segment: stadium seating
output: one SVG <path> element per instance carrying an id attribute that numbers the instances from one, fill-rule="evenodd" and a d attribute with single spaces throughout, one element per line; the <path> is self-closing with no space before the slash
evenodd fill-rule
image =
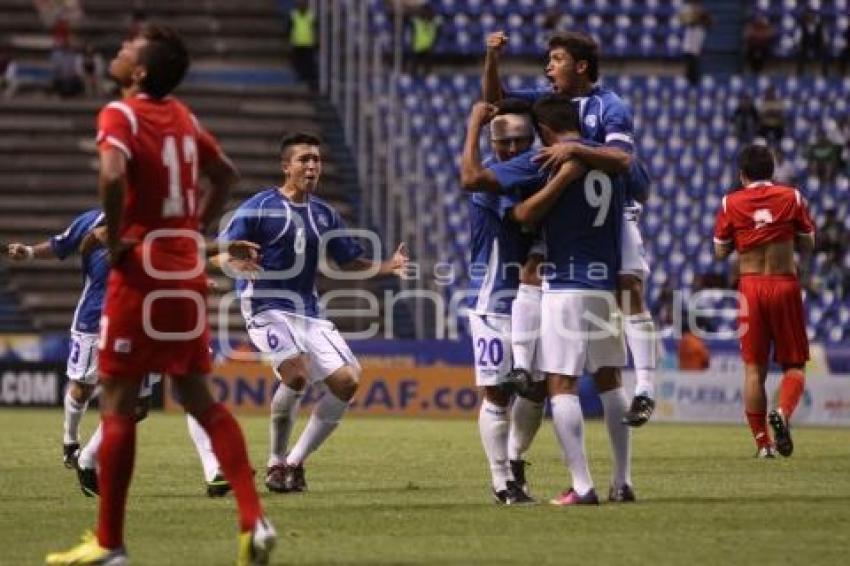
<path id="1" fill-rule="evenodd" d="M 798 31 L 803 11 L 807 8 L 815 9 L 824 24 L 824 29 L 827 39 L 828 52 L 833 56 L 837 56 L 845 46 L 847 30 L 850 25 L 850 2 L 846 0 L 784 0 L 780 2 L 772 0 L 756 0 L 755 9 L 766 15 L 778 33 L 776 52 L 779 56 L 794 56 L 797 39 L 796 35 Z"/>
<path id="2" fill-rule="evenodd" d="M 818 224 L 822 224 L 825 207 L 837 207 L 839 218 L 847 218 L 850 183 L 847 172 L 842 172 L 834 184 L 823 185 L 807 174 L 803 148 L 813 136 L 826 108 L 837 117 L 847 112 L 845 94 L 850 88 L 850 79 L 828 81 L 823 79 L 807 82 L 784 78 L 751 80 L 735 76 L 728 79 L 705 78 L 697 91 L 690 89 L 682 78 L 624 76 L 611 85 L 634 106 L 638 148 L 654 178 L 653 194 L 644 211 L 642 223 L 654 270 L 647 287 L 650 304 L 656 307 L 662 286 L 668 279 L 678 288 L 690 289 L 701 275 L 727 269 L 713 260 L 712 235 L 714 216 L 724 192 L 736 185 L 735 160 L 740 144 L 730 129 L 730 118 L 741 92 L 749 92 L 758 98 L 772 85 L 787 99 L 788 125 L 781 149 L 803 180 L 799 185 Z M 398 83 L 404 107 L 411 117 L 417 149 L 425 156 L 426 177 L 432 179 L 434 193 L 425 197 L 427 202 L 441 202 L 442 210 L 425 209 L 423 219 L 433 252 L 453 264 L 457 273 L 467 273 L 468 237 L 466 201 L 458 187 L 460 153 L 462 149 L 466 113 L 479 94 L 479 78 L 472 75 L 430 75 L 421 79 L 403 75 Z M 810 337 L 834 343 L 850 337 L 850 297 L 842 299 L 829 289 L 806 296 Z M 546 85 L 539 77 L 509 76 L 505 81 L 509 89 Z M 448 232 L 454 235 L 451 242 L 439 242 L 438 216 L 445 214 Z M 728 307 L 727 300 L 706 298 L 711 308 Z M 721 328 L 732 329 L 732 320 L 717 321 Z M 815 260 L 814 273 L 822 267 Z M 462 288 L 466 281 L 459 281 L 455 288 Z"/>

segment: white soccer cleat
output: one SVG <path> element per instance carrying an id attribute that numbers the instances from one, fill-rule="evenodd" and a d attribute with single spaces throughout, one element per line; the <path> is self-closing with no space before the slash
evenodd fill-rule
<path id="1" fill-rule="evenodd" d="M 237 562 L 237 566 L 260 566 L 269 564 L 269 559 L 277 540 L 277 533 L 268 518 L 262 517 L 257 522 L 253 530 L 249 532 L 244 532 L 239 535 L 239 546 Z"/>

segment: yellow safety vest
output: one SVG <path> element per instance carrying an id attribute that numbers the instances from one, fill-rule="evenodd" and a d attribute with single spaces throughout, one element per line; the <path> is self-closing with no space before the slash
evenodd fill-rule
<path id="1" fill-rule="evenodd" d="M 433 45 L 436 39 L 437 31 L 437 24 L 435 20 L 428 20 L 417 17 L 413 17 L 413 52 L 420 53 L 429 50 Z"/>
<path id="2" fill-rule="evenodd" d="M 291 26 L 290 42 L 293 47 L 313 47 L 315 44 L 314 29 L 314 16 L 311 10 L 300 12 L 297 10 L 292 10 L 290 14 L 292 27 Z"/>

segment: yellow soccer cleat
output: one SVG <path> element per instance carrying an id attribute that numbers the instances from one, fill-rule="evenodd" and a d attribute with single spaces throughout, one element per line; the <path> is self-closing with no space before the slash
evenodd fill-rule
<path id="1" fill-rule="evenodd" d="M 106 549 L 100 546 L 93 532 L 87 531 L 82 537 L 82 542 L 67 552 L 55 553 L 48 554 L 46 558 L 46 564 L 66 566 L 77 565 L 122 566 L 127 566 L 129 562 L 125 550 L 121 548 L 113 550 Z"/>
<path id="2" fill-rule="evenodd" d="M 238 549 L 237 566 L 261 566 L 269 564 L 270 555 L 275 545 L 277 536 L 274 528 L 268 519 L 263 516 L 257 523 L 252 531 L 241 533 L 238 538 Z"/>

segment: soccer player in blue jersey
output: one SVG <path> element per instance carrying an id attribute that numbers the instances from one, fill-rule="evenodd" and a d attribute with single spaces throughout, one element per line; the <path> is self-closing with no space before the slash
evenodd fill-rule
<path id="1" fill-rule="evenodd" d="M 475 104 L 470 115 L 462 162 L 462 187 L 471 193 L 468 200 L 471 235 L 470 288 L 468 313 L 475 363 L 476 385 L 482 388 L 484 398 L 479 411 L 479 431 L 491 471 L 493 495 L 497 503 L 511 505 L 535 502 L 528 494 L 523 455 L 530 445 L 541 423 L 545 390 L 542 380 L 530 389 L 516 396 L 511 405 L 511 307 L 519 282 L 520 271 L 532 244 L 532 237 L 509 217 L 509 211 L 518 201 L 519 193 L 507 194 L 481 191 L 475 180 L 476 164 L 480 163 L 478 143 L 482 127 L 490 121 L 490 143 L 498 165 L 529 151 L 533 143 L 534 133 L 529 104 L 505 99 L 496 107 L 482 103 Z"/>
<path id="2" fill-rule="evenodd" d="M 329 257 L 344 271 L 357 272 L 360 279 L 402 273 L 408 263 L 404 245 L 399 246 L 392 258 L 383 262 L 366 259 L 360 243 L 347 232 L 338 212 L 315 194 L 322 172 L 322 157 L 319 138 L 308 134 L 298 133 L 283 138 L 280 149 L 283 185 L 262 190 L 239 207 L 221 235 L 228 240 L 246 240 L 259 244 L 262 272 L 254 278 L 237 278 L 237 290 L 250 339 L 271 364 L 280 382 L 271 402 L 271 444 L 265 483 L 269 490 L 275 492 L 299 492 L 306 488 L 303 463 L 335 430 L 357 389 L 360 366 L 345 341 L 332 323 L 321 314 L 315 282 L 320 260 Z M 305 429 L 291 451 L 287 445 L 307 383 L 322 387 L 325 393 L 317 404 Z"/>
<path id="3" fill-rule="evenodd" d="M 551 89 L 505 92 L 501 85 L 498 68 L 500 52 L 508 40 L 503 31 L 488 35 L 483 82 L 484 99 L 493 102 L 507 96 L 523 98 L 532 102 L 549 93 L 565 94 L 578 104 L 582 138 L 595 141 L 600 145 L 590 146 L 575 141 L 557 143 L 542 149 L 538 158 L 545 168 L 554 169 L 570 158 L 578 159 L 588 167 L 614 175 L 622 174 L 630 167 L 634 150 L 634 136 L 631 110 L 615 92 L 599 84 L 599 46 L 589 35 L 576 32 L 556 33 L 550 38 L 546 77 L 551 83 Z M 643 301 L 644 282 L 650 271 L 638 225 L 642 202 L 648 198 L 648 192 L 634 191 L 629 195 L 623 215 L 621 265 L 618 277 L 618 302 L 624 314 L 624 324 L 628 345 L 632 353 L 637 381 L 634 398 L 624 422 L 632 426 L 640 426 L 648 421 L 654 409 L 654 376 L 657 363 L 657 341 L 654 323 Z M 540 309 L 534 307 L 537 295 L 521 287 L 516 316 L 523 318 L 536 316 Z M 526 328 L 535 328 L 536 320 L 514 324 Z M 517 347 L 528 349 L 521 342 Z"/>
<path id="4" fill-rule="evenodd" d="M 616 299 L 616 278 L 620 265 L 620 245 L 625 188 L 622 174 L 613 176 L 598 169 L 588 169 L 579 159 L 569 159 L 555 171 L 544 188 L 515 206 L 512 213 L 519 222 L 541 226 L 545 236 L 547 269 L 544 278 L 541 327 L 540 366 L 547 374 L 555 431 L 572 475 L 572 486 L 550 502 L 557 505 L 596 504 L 598 500 L 589 471 L 584 446 L 583 420 L 578 395 L 578 379 L 586 371 L 592 374 L 602 401 L 614 459 L 613 476 L 608 500 L 622 502 L 635 500 L 630 474 L 630 430 L 621 422 L 628 409 L 628 402 L 621 383 L 619 368 L 625 364 L 626 356 Z M 581 139 L 578 110 L 565 95 L 549 95 L 535 102 L 533 110 L 541 141 L 547 146 L 561 142 L 581 143 L 592 147 L 595 143 Z"/>
<path id="5" fill-rule="evenodd" d="M 71 326 L 71 347 L 66 370 L 69 381 L 64 400 L 63 460 L 67 468 L 76 468 L 81 488 L 85 495 L 93 496 L 98 493 L 97 472 L 97 453 L 101 443 L 102 431 L 99 425 L 84 446 L 80 448 L 79 425 L 98 384 L 97 359 L 101 314 L 109 269 L 106 248 L 95 234 L 104 230 L 104 213 L 97 208 L 85 212 L 76 217 L 64 232 L 32 246 L 19 243 L 9 244 L 8 254 L 11 259 L 21 261 L 58 258 L 63 261 L 80 251 L 84 284 Z M 190 414 L 188 420 L 190 434 L 203 464 L 208 496 L 222 496 L 231 489 L 221 473 L 207 435 Z M 153 387 L 162 378 L 157 374 L 149 374 L 140 389 L 137 419 L 142 420 L 147 416 Z"/>

